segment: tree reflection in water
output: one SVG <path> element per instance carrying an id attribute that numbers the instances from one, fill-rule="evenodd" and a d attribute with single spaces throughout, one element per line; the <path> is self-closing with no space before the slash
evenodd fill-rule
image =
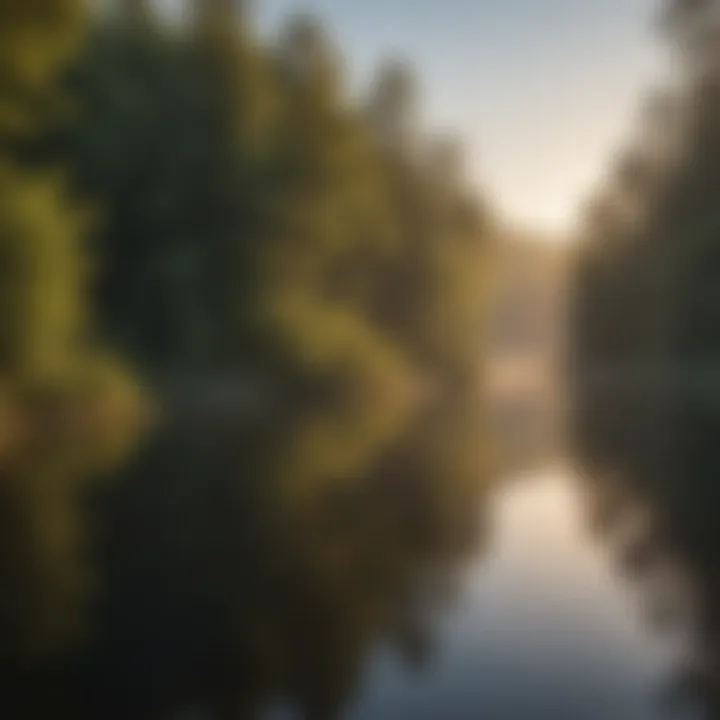
<path id="1" fill-rule="evenodd" d="M 97 538 L 92 560 L 103 589 L 92 615 L 93 633 L 81 649 L 57 654 L 49 661 L 4 674 L 3 695 L 29 718 L 166 718 L 195 707 L 213 717 L 252 717 L 279 700 L 287 700 L 308 718 L 335 718 L 352 695 L 370 650 L 380 641 L 389 641 L 410 663 L 423 663 L 431 656 L 433 620 L 438 609 L 452 598 L 454 576 L 462 560 L 476 549 L 483 523 L 482 508 L 489 484 L 479 443 L 476 403 L 453 400 L 397 427 L 392 443 L 368 440 L 374 434 L 346 432 L 343 448 L 336 429 L 324 442 L 316 437 L 316 453 L 293 453 L 309 422 L 331 429 L 330 415 L 318 424 L 318 409 L 295 411 L 283 419 L 239 430 L 237 424 L 195 419 L 170 422 L 90 509 Z M 363 438 L 362 452 L 350 446 L 352 437 Z M 323 454 L 346 457 L 344 462 L 327 462 Z"/>
<path id="2" fill-rule="evenodd" d="M 664 393 L 632 392 L 627 387 L 620 391 L 587 392 L 577 407 L 575 443 L 586 481 L 593 526 L 615 545 L 620 566 L 631 576 L 639 578 L 648 600 L 648 619 L 658 631 L 670 633 L 684 647 L 683 658 L 668 692 L 668 699 L 681 705 L 701 703 L 702 711 L 712 718 L 720 717 L 720 526 L 717 521 L 717 509 L 720 504 L 720 407 L 710 398 L 695 397 L 667 388 Z"/>

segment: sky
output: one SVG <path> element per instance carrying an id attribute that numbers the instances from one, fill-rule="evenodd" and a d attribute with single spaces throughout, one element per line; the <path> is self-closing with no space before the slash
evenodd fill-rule
<path id="1" fill-rule="evenodd" d="M 511 223 L 548 233 L 552 237 L 568 237 L 579 207 L 602 178 L 613 155 L 630 135 L 644 94 L 661 81 L 664 51 L 652 28 L 657 0 L 255 0 L 262 32 L 272 35 L 289 11 L 310 11 L 319 16 L 342 50 L 351 76 L 357 86 L 366 85 L 377 62 L 386 56 L 400 56 L 410 61 L 419 75 L 423 104 L 423 123 L 429 130 L 455 131 L 465 143 L 467 175 Z"/>

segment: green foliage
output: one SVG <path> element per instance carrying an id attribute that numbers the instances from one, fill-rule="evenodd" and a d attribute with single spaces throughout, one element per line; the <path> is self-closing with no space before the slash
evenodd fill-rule
<path id="1" fill-rule="evenodd" d="M 473 357 L 476 349 L 464 346 L 478 320 L 477 285 L 473 288 L 468 274 L 482 263 L 482 222 L 463 188 L 441 183 L 436 171 L 402 149 L 386 147 L 366 113 L 349 102 L 337 54 L 319 27 L 303 17 L 290 24 L 278 48 L 264 47 L 243 24 L 217 23 L 212 12 L 186 34 L 173 34 L 157 26 L 105 28 L 98 30 L 72 81 L 84 111 L 80 122 L 59 135 L 57 149 L 71 155 L 78 170 L 79 191 L 98 199 L 107 215 L 94 243 L 104 268 L 96 295 L 103 326 L 117 343 L 152 371 L 207 372 L 237 368 L 276 368 L 279 378 L 347 372 L 349 385 L 384 364 L 390 374 L 421 364 L 448 364 Z M 381 102 L 391 105 L 386 89 Z"/>
<path id="2" fill-rule="evenodd" d="M 0 436 L 0 489 L 3 493 L 0 580 L 14 591 L 0 603 L 3 662 L 48 656 L 90 631 L 90 654 L 74 656 L 82 678 L 97 652 L 107 664 L 95 668 L 98 694 L 128 668 L 163 692 L 186 685 L 200 695 L 231 692 L 243 666 L 259 677 L 255 692 L 286 689 L 324 713 L 343 696 L 366 647 L 419 576 L 427 553 L 454 556 L 477 490 L 476 436 L 453 419 L 452 404 L 470 398 L 479 362 L 487 223 L 457 168 L 458 150 L 420 138 L 410 73 L 393 65 L 366 104 L 353 103 L 338 52 L 317 23 L 298 17 L 275 46 L 262 41 L 226 1 L 196 4 L 196 23 L 184 29 L 165 27 L 137 2 L 127 0 L 122 21 L 94 26 L 68 68 L 65 64 L 79 29 L 50 42 L 37 83 L 44 95 L 68 99 L 63 112 L 33 117 L 32 129 L 0 164 L 0 372 L 3 408 L 19 431 Z M 86 505 L 95 480 L 127 454 L 147 418 L 145 396 L 114 351 L 131 360 L 169 411 L 177 399 L 164 392 L 169 382 L 228 376 L 270 386 L 280 402 L 272 432 L 234 407 L 227 418 L 210 409 L 201 419 L 171 416 L 167 434 L 132 467 L 98 507 Z M 278 589 L 258 553 L 277 552 L 289 590 L 313 589 L 302 607 L 328 610 L 312 627 L 324 643 L 313 677 L 304 677 L 292 609 L 265 606 Z M 345 493 L 364 510 L 344 527 L 330 506 Z M 319 697 L 318 678 L 338 658 L 336 698 Z M 386 551 L 375 588 L 363 595 L 363 571 Z M 93 581 L 104 582 L 108 595 L 89 613 Z M 93 517 L 108 531 L 103 543 L 89 543 Z M 17 101 L 0 87 L 0 109 Z M 170 600 L 178 600 L 166 617 L 155 612 Z M 437 543 L 423 548 L 412 528 Z M 417 492 L 417 507 L 407 504 L 406 487 Z M 383 493 L 395 485 L 393 501 L 384 508 Z M 208 672 L 189 673 L 208 657 Z M 154 678 L 157 656 L 165 678 Z M 18 85 L 25 74 L 11 67 Z"/>
<path id="3" fill-rule="evenodd" d="M 618 167 L 609 197 L 598 202 L 588 219 L 585 241 L 579 249 L 575 279 L 574 317 L 575 357 L 579 378 L 604 370 L 633 371 L 644 366 L 671 376 L 702 372 L 718 364 L 717 302 L 716 297 L 720 219 L 716 199 L 720 170 L 720 135 L 717 130 L 720 107 L 720 93 L 717 81 L 689 68 L 686 77 L 686 89 L 682 98 L 675 98 L 673 116 L 652 116 L 652 125 L 659 126 L 664 139 L 664 150 L 659 154 L 648 148 L 638 148 Z"/>
<path id="4" fill-rule="evenodd" d="M 86 240 L 91 213 L 72 197 L 65 168 L 42 161 L 37 150 L 45 145 L 49 123 L 65 95 L 60 79 L 81 39 L 85 18 L 83 3 L 67 0 L 22 3 L 0 2 L 0 307 L 0 375 L 3 392 L 3 419 L 0 443 L 0 583 L 4 594 L 0 606 L 0 662 L 40 660 L 78 638 L 86 612 L 91 573 L 84 556 L 85 516 L 82 497 L 92 478 L 126 450 L 136 435 L 140 394 L 128 372 L 105 352 L 102 358 L 96 347 L 88 289 L 91 266 Z"/>
<path id="5" fill-rule="evenodd" d="M 87 269 L 80 244 L 83 231 L 83 213 L 74 209 L 63 196 L 65 192 L 63 178 L 21 169 L 7 163 L 0 167 L 0 247 L 2 279 L 0 283 L 1 304 L 4 310 L 0 324 L 0 366 L 3 372 L 21 377 L 44 378 L 67 372 L 81 343 L 86 310 L 82 293 Z"/>
<path id="6" fill-rule="evenodd" d="M 72 56 L 82 40 L 86 19 L 85 0 L 36 0 L 32 2 L 18 2 L 14 0 L 1 0 L 0 5 L 0 138 L 5 143 L 10 139 L 26 138 L 42 129 L 46 124 L 49 109 L 56 107 L 58 101 L 56 81 L 65 64 Z"/>

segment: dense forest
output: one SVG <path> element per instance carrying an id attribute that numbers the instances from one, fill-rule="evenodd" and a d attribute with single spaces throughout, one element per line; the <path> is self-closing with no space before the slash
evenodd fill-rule
<path id="1" fill-rule="evenodd" d="M 717 361 L 718 345 L 716 295 L 717 240 L 720 217 L 716 200 L 717 181 L 720 176 L 718 117 L 720 110 L 720 55 L 716 46 L 717 2 L 688 3 L 667 2 L 660 26 L 670 46 L 677 77 L 649 98 L 643 111 L 636 141 L 621 155 L 601 191 L 588 205 L 582 236 L 576 253 L 573 302 L 574 365 L 580 377 L 601 381 L 604 374 L 626 377 L 629 386 L 669 379 L 680 382 L 694 379 L 713 384 L 712 367 Z"/>
<path id="2" fill-rule="evenodd" d="M 660 26 L 679 70 L 673 82 L 646 101 L 637 141 L 623 154 L 601 192 L 589 205 L 583 233 L 575 253 L 571 313 L 571 371 L 577 411 L 573 427 L 582 441 L 585 421 L 621 396 L 626 400 L 651 394 L 655 397 L 657 423 L 674 395 L 714 396 L 717 391 L 718 334 L 717 329 L 717 242 L 720 217 L 715 194 L 720 176 L 720 137 L 717 120 L 720 109 L 720 56 L 713 42 L 716 30 L 717 2 L 696 4 L 667 2 Z"/>
<path id="3" fill-rule="evenodd" d="M 412 658 L 423 654 L 422 610 L 411 607 L 413 588 L 444 595 L 439 560 L 458 557 L 475 542 L 484 457 L 477 440 L 476 393 L 486 289 L 482 276 L 494 220 L 464 180 L 460 148 L 453 138 L 423 130 L 413 72 L 398 59 L 383 63 L 364 97 L 351 92 L 340 52 L 317 21 L 294 17 L 272 43 L 256 32 L 249 8 L 222 0 L 195 0 L 182 23 L 164 18 L 143 0 L 123 0 L 97 7 L 79 0 L 0 1 L 0 507 L 0 687 L 18 717 L 159 717 L 189 702 L 212 708 L 217 717 L 251 717 L 275 696 L 290 697 L 313 718 L 335 717 L 372 638 L 391 627 Z"/>
<path id="4" fill-rule="evenodd" d="M 660 25 L 678 71 L 674 80 L 647 101 L 636 141 L 621 157 L 602 190 L 588 205 L 582 236 L 574 252 L 569 364 L 577 412 L 573 426 L 581 440 L 585 437 L 584 422 L 620 397 L 627 402 L 654 395 L 657 423 L 675 396 L 709 399 L 717 394 L 718 333 L 717 328 L 717 260 L 720 214 L 715 195 L 720 177 L 720 135 L 717 121 L 720 110 L 720 55 L 714 41 L 717 31 L 718 3 L 666 2 Z"/>
<path id="5" fill-rule="evenodd" d="M 589 492 L 595 525 L 617 550 L 620 563 L 629 576 L 642 578 L 654 626 L 682 639 L 684 659 L 670 699 L 700 701 L 709 718 L 720 713 L 718 649 L 718 523 L 718 435 L 719 289 L 720 207 L 717 201 L 720 173 L 720 60 L 717 42 L 718 2 L 668 2 L 660 24 L 679 70 L 674 85 L 654 95 L 647 104 L 637 143 L 623 156 L 603 192 L 591 203 L 574 262 L 570 366 L 574 402 L 573 433 Z"/>

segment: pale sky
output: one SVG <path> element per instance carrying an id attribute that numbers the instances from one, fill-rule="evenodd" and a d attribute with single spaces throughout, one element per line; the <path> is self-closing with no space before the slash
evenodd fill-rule
<path id="1" fill-rule="evenodd" d="M 662 75 L 663 49 L 653 34 L 652 23 L 657 0 L 256 0 L 263 30 L 271 34 L 288 10 L 309 10 L 321 17 L 343 50 L 355 82 L 364 84 L 377 60 L 388 55 L 407 57 L 418 71 L 423 95 L 425 124 L 432 129 L 455 129 L 465 143 L 469 176 L 512 222 L 546 231 L 564 231 L 572 227 L 575 211 L 607 169 L 612 154 L 630 134 L 643 95 Z"/>

